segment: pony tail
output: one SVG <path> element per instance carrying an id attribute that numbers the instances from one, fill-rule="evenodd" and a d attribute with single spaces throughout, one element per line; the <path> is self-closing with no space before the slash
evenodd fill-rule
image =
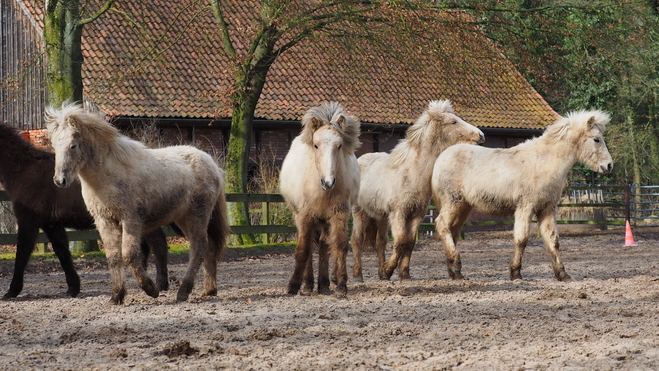
<path id="1" fill-rule="evenodd" d="M 223 183 L 220 188 L 218 199 L 212 213 L 207 229 L 207 233 L 209 237 L 209 248 L 215 250 L 216 263 L 220 263 L 222 260 L 223 254 L 227 246 L 227 242 L 231 232 L 228 220 L 228 213 L 224 183 Z"/>

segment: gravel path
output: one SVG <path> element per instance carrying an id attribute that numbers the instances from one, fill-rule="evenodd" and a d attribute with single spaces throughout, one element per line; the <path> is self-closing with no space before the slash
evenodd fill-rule
<path id="1" fill-rule="evenodd" d="M 83 285 L 80 298 L 67 298 L 63 273 L 44 268 L 27 275 L 23 294 L 13 301 L 0 301 L 0 370 L 118 370 L 205 369 L 352 370 L 559 370 L 659 369 L 659 231 L 641 229 L 634 234 L 639 247 L 623 247 L 624 231 L 595 232 L 591 235 L 564 234 L 561 238 L 562 257 L 573 282 L 563 284 L 554 280 L 549 258 L 539 238 L 532 239 L 523 261 L 523 281 L 508 281 L 508 262 L 512 254 L 511 232 L 474 232 L 459 244 L 466 281 L 448 281 L 440 245 L 430 240 L 423 241 L 412 256 L 411 282 L 378 281 L 374 254 L 365 255 L 364 283 L 348 282 L 348 299 L 331 296 L 289 296 L 284 293 L 294 264 L 291 256 L 256 256 L 221 263 L 218 298 L 199 297 L 200 278 L 189 302 L 176 303 L 175 288 L 154 299 L 139 291 L 128 273 L 129 290 L 125 306 L 109 305 L 110 277 L 105 267 L 78 265 Z M 184 264 L 170 264 L 170 273 L 174 278 L 183 276 Z M 7 289 L 11 275 L 0 276 L 0 288 Z"/>

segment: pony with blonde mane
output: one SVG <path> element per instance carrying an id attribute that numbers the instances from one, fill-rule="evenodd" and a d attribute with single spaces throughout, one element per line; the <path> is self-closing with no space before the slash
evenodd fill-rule
<path id="1" fill-rule="evenodd" d="M 112 282 L 111 301 L 116 304 L 123 303 L 126 292 L 123 271 L 124 264 L 130 268 L 140 288 L 153 297 L 158 297 L 159 291 L 141 264 L 140 242 L 143 235 L 163 225 L 175 223 L 190 241 L 190 259 L 187 270 L 177 294 L 177 301 L 187 300 L 193 288 L 195 276 L 203 262 L 204 272 L 203 295 L 217 295 L 216 270 L 229 233 L 224 186 L 224 173 L 207 153 L 190 146 L 179 146 L 151 149 L 120 134 L 117 128 L 104 121 L 99 114 L 85 112 L 80 105 L 64 103 L 59 111 L 51 107 L 46 110 L 47 127 L 56 155 L 53 182 L 59 187 L 68 187 L 79 177 L 83 199 L 92 216 L 103 241 Z"/>
<path id="2" fill-rule="evenodd" d="M 610 117 L 604 112 L 596 110 L 573 112 L 548 127 L 543 135 L 507 149 L 497 149 L 460 145 L 450 148 L 440 155 L 435 163 L 432 178 L 432 192 L 439 214 L 435 221 L 437 238 L 442 241 L 446 256 L 449 278 L 462 279 L 460 256 L 456 249 L 459 234 L 470 212 L 474 208 L 488 213 L 501 214 L 514 214 L 514 240 L 515 252 L 510 264 L 510 280 L 521 279 L 521 260 L 528 241 L 531 219 L 535 215 L 545 244 L 551 257 L 554 274 L 558 281 L 570 281 L 570 277 L 566 272 L 559 253 L 559 238 L 556 229 L 557 206 L 570 169 L 578 161 L 600 173 L 610 173 L 613 168 L 612 158 L 604 141 L 603 134 Z"/>
<path id="3" fill-rule="evenodd" d="M 353 207 L 353 222 L 352 243 L 354 259 L 353 275 L 359 282 L 363 280 L 361 257 L 365 245 L 374 246 L 377 253 L 379 266 L 379 278 L 389 280 L 400 261 L 399 275 L 401 279 L 410 279 L 409 268 L 410 257 L 415 244 L 418 228 L 424 217 L 431 197 L 430 184 L 433 163 L 439 154 L 450 146 L 459 143 L 467 143 L 478 144 L 484 142 L 484 134 L 477 128 L 469 124 L 454 114 L 452 103 L 448 100 L 430 101 L 426 110 L 407 131 L 406 135 L 390 153 L 371 153 L 361 156 L 358 160 L 361 173 L 361 180 L 358 201 Z M 393 253 L 388 262 L 385 262 L 385 250 L 388 239 L 388 229 L 390 224 L 393 236 Z"/>
<path id="4" fill-rule="evenodd" d="M 347 280 L 346 257 L 349 246 L 348 237 L 348 223 L 351 205 L 356 201 L 359 185 L 359 169 L 354 152 L 359 145 L 360 124 L 356 117 L 346 114 L 343 108 L 336 102 L 330 102 L 308 110 L 302 120 L 302 130 L 300 135 L 295 138 L 281 168 L 280 177 L 280 191 L 293 213 L 298 232 L 298 242 L 295 252 L 295 267 L 288 286 L 288 293 L 294 295 L 298 293 L 304 278 L 304 291 L 312 292 L 314 285 L 312 258 L 313 247 L 317 247 L 319 252 L 318 283 L 318 292 L 324 294 L 330 293 L 329 262 L 328 249 L 336 261 L 333 276 L 336 280 L 336 296 L 345 296 L 347 292 Z"/>

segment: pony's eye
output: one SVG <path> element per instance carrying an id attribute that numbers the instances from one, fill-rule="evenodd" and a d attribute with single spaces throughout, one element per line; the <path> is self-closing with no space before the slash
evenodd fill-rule
<path id="1" fill-rule="evenodd" d="M 339 151 L 342 147 L 342 144 L 341 143 L 338 147 Z"/>
<path id="2" fill-rule="evenodd" d="M 451 124 L 453 125 L 457 124 L 457 121 L 452 121 Z"/>
<path id="3" fill-rule="evenodd" d="M 317 149 L 318 149 L 318 145 L 314 144 L 314 148 Z"/>
<path id="4" fill-rule="evenodd" d="M 77 143 L 73 143 L 70 145 L 70 149 L 76 149 L 77 147 Z"/>
<path id="5" fill-rule="evenodd" d="M 594 138 L 595 143 L 600 143 L 600 139 L 598 138 Z"/>

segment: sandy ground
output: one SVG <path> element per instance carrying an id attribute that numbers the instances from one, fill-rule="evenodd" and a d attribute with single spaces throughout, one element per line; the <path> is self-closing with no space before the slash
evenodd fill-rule
<path id="1" fill-rule="evenodd" d="M 129 274 L 129 291 L 125 306 L 109 305 L 109 275 L 105 267 L 78 265 L 83 285 L 80 298 L 67 298 L 63 274 L 53 269 L 38 269 L 27 275 L 24 291 L 16 300 L 0 302 L 0 370 L 52 369 L 57 370 L 116 370 L 205 369 L 352 370 L 603 370 L 616 369 L 659 370 L 659 231 L 638 229 L 634 234 L 639 247 L 624 247 L 624 231 L 594 232 L 590 235 L 563 234 L 561 240 L 562 257 L 573 282 L 562 283 L 554 281 L 549 258 L 539 238 L 533 239 L 525 255 L 522 274 L 525 280 L 512 282 L 507 279 L 508 261 L 512 253 L 510 232 L 472 232 L 459 244 L 466 281 L 448 281 L 442 253 L 434 241 L 424 241 L 412 255 L 411 282 L 379 281 L 373 253 L 365 258 L 365 283 L 349 282 L 348 299 L 338 299 L 333 296 L 289 296 L 284 293 L 294 264 L 291 255 L 247 257 L 221 263 L 218 298 L 199 297 L 198 285 L 189 302 L 177 303 L 173 289 L 154 299 L 138 290 Z M 174 280 L 183 276 L 184 264 L 173 264 L 169 267 Z M 11 276 L 5 273 L 0 279 L 3 292 L 8 286 Z"/>

